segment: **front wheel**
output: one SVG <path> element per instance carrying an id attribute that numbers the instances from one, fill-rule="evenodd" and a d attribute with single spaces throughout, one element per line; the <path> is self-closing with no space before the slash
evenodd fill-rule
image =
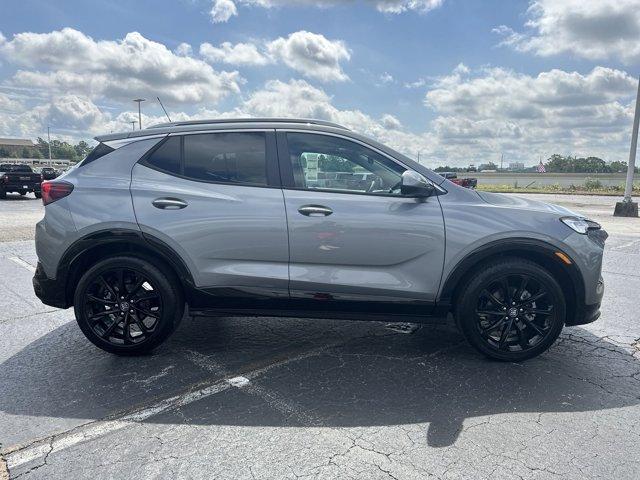
<path id="1" fill-rule="evenodd" d="M 184 309 L 183 296 L 177 279 L 168 269 L 139 258 L 120 256 L 101 261 L 89 269 L 81 278 L 77 286 L 74 297 L 74 307 L 77 321 L 82 331 L 91 342 L 105 351 L 121 355 L 135 355 L 149 352 L 168 338 L 180 322 Z"/>
<path id="2" fill-rule="evenodd" d="M 559 284 L 549 272 L 535 263 L 526 260 L 513 258 L 500 261 L 493 265 L 486 265 L 475 273 L 462 290 L 456 311 L 456 318 L 464 335 L 472 346 L 490 358 L 506 361 L 522 361 L 536 356 L 547 350 L 556 340 L 564 325 L 566 313 L 566 305 L 563 292 Z"/>

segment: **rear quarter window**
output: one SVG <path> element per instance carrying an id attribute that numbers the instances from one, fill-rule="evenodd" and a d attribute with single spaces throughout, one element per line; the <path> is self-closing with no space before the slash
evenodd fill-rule
<path id="1" fill-rule="evenodd" d="M 177 136 L 173 136 L 168 138 L 154 150 L 151 153 L 142 163 L 147 166 L 172 174 L 180 174 L 181 150 L 181 137 Z"/>

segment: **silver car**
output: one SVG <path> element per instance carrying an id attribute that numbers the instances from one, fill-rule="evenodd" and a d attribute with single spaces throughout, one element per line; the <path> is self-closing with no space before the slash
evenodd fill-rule
<path id="1" fill-rule="evenodd" d="M 599 225 L 563 208 L 530 200 L 463 189 L 384 145 L 333 123 L 304 119 L 230 119 L 163 124 L 145 130 L 97 137 L 99 144 L 83 162 L 60 177 L 41 186 L 46 215 L 36 228 L 37 270 L 32 284 L 43 303 L 62 308 L 74 307 L 78 324 L 91 343 L 115 354 L 138 354 L 155 348 L 173 332 L 188 308 L 188 315 L 269 316 L 440 323 L 452 316 L 470 344 L 488 357 L 515 362 L 538 355 L 550 347 L 564 327 L 596 321 L 604 289 L 600 272 L 606 232 Z"/>

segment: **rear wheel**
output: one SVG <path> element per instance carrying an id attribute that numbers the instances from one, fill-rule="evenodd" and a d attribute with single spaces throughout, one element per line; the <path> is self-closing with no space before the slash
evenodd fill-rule
<path id="1" fill-rule="evenodd" d="M 40 199 L 42 196 L 41 192 L 34 192 L 35 197 L 38 199 Z"/>
<path id="2" fill-rule="evenodd" d="M 24 190 L 20 190 L 18 193 L 22 196 L 25 196 L 27 193 L 28 192 Z"/>
<path id="3" fill-rule="evenodd" d="M 74 297 L 74 307 L 77 321 L 85 336 L 95 345 L 108 352 L 123 355 L 134 355 L 149 352 L 169 337 L 181 320 L 184 309 L 184 302 L 178 281 L 168 269 L 156 266 L 145 260 L 132 257 L 120 256 L 104 260 L 91 267 L 81 278 L 77 286 Z"/>
<path id="4" fill-rule="evenodd" d="M 0 187 L 0 199 L 6 199 L 6 190 L 2 187 Z"/>
<path id="5" fill-rule="evenodd" d="M 472 346 L 487 356 L 495 359 L 507 361 L 520 361 L 534 357 L 544 352 L 555 342 L 563 327 L 566 314 L 564 294 L 559 284 L 549 272 L 533 262 L 515 258 L 501 261 L 478 270 L 463 288 L 460 296 L 456 313 L 456 318 L 463 333 Z"/>

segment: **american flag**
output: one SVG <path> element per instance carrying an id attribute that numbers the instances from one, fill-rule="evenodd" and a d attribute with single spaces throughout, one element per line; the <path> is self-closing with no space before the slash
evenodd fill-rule
<path id="1" fill-rule="evenodd" d="M 544 165 L 540 159 L 539 165 L 537 167 L 537 172 L 540 173 L 545 173 L 546 171 Z"/>

